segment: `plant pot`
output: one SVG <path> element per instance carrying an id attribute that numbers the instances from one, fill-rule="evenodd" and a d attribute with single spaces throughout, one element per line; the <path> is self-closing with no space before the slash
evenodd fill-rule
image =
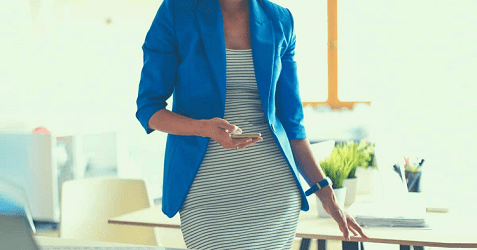
<path id="1" fill-rule="evenodd" d="M 344 180 L 343 185 L 346 189 L 346 193 L 344 205 L 350 205 L 354 203 L 356 199 L 357 187 L 358 180 L 355 176 L 355 178 L 349 178 Z"/>
<path id="2" fill-rule="evenodd" d="M 334 193 L 337 201 L 341 208 L 343 209 L 346 196 L 346 187 L 341 188 L 335 189 L 334 188 Z M 316 198 L 317 200 L 318 216 L 322 218 L 330 218 L 331 216 L 326 213 L 321 202 L 317 196 Z"/>
<path id="3" fill-rule="evenodd" d="M 356 172 L 356 176 L 358 180 L 357 187 L 357 194 L 361 194 L 366 195 L 372 194 L 376 185 L 379 175 L 378 170 L 374 168 L 366 168 L 358 167 L 357 171 Z"/>

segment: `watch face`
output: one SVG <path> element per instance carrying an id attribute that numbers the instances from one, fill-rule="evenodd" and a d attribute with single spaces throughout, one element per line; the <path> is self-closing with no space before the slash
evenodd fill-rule
<path id="1" fill-rule="evenodd" d="M 333 183 L 329 177 L 327 179 L 330 186 L 334 185 L 333 184 Z"/>

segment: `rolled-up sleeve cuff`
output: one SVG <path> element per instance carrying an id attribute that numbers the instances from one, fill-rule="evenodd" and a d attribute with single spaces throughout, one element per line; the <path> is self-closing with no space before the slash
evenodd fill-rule
<path id="1" fill-rule="evenodd" d="M 289 140 L 303 139 L 307 138 L 306 134 L 305 127 L 301 126 L 298 127 L 287 131 L 287 136 Z"/>
<path id="2" fill-rule="evenodd" d="M 154 130 L 148 127 L 148 124 L 151 117 L 158 111 L 165 108 L 163 105 L 150 105 L 141 108 L 137 110 L 136 115 L 136 117 L 139 121 L 145 130 L 147 134 L 151 134 Z"/>

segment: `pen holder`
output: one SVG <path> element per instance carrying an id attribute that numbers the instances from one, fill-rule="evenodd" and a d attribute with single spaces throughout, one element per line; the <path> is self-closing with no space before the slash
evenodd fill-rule
<path id="1" fill-rule="evenodd" d="M 420 181 L 422 173 L 421 171 L 414 172 L 410 171 L 405 171 L 405 175 L 407 184 L 408 192 L 421 192 L 420 185 Z"/>

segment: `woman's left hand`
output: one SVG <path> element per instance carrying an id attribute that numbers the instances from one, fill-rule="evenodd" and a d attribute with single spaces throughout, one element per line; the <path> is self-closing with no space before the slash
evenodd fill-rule
<path id="1" fill-rule="evenodd" d="M 337 202 L 332 189 L 329 186 L 324 188 L 317 192 L 318 197 L 322 203 L 325 210 L 338 224 L 341 232 L 342 232 L 344 237 L 346 241 L 350 241 L 350 232 L 354 234 L 355 237 L 359 235 L 364 238 L 369 238 L 363 231 L 359 225 L 352 216 L 351 216 L 339 206 Z"/>

